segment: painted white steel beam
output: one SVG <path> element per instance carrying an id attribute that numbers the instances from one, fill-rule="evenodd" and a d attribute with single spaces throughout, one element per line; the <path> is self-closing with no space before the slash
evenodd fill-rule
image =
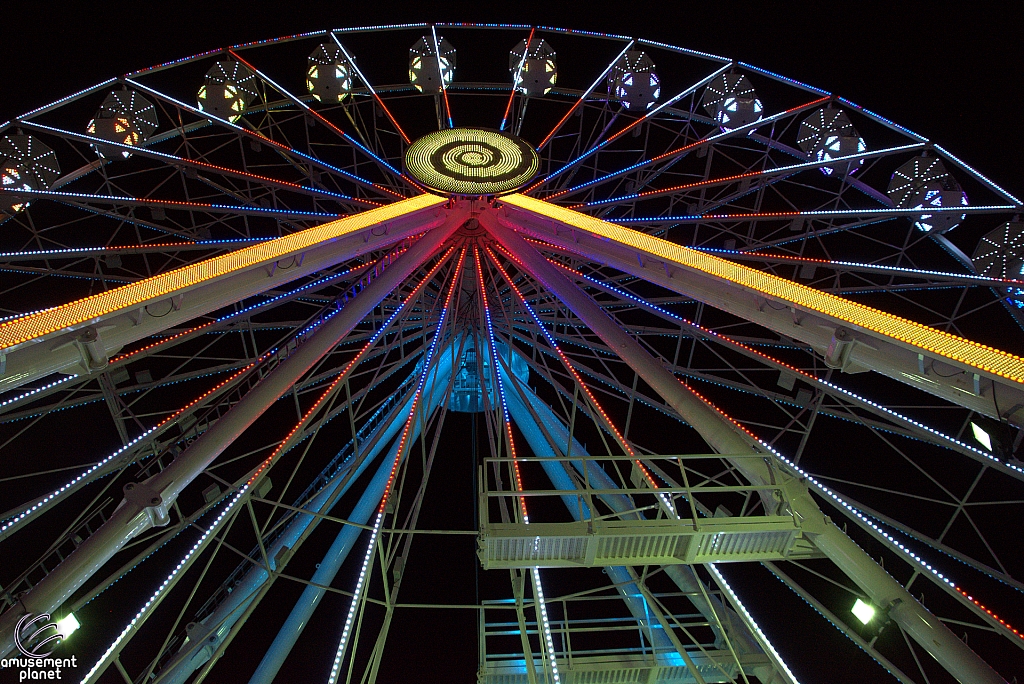
<path id="1" fill-rule="evenodd" d="M 799 517 L 805 535 L 870 597 L 874 604 L 888 608 L 888 616 L 962 684 L 1002 684 L 1006 681 L 933 615 L 826 516 L 822 512 L 799 477 L 783 469 L 781 464 L 749 434 L 685 386 L 633 338 L 619 327 L 598 305 L 564 276 L 522 237 L 503 225 L 493 213 L 479 216 L 481 224 L 513 255 L 526 271 L 568 307 L 592 331 L 628 365 L 720 454 L 764 453 L 765 459 L 742 458 L 730 460 L 751 484 L 757 486 L 780 486 L 786 490 L 793 513 Z M 781 512 L 779 502 L 764 500 L 766 510 L 771 513 Z"/>
<path id="2" fill-rule="evenodd" d="M 1024 359 L 888 314 L 707 254 L 557 206 L 518 195 L 505 197 L 496 217 L 503 226 L 622 271 L 763 326 L 783 336 L 810 345 L 831 366 L 847 372 L 874 371 L 974 411 L 1024 426 Z"/>
<path id="3" fill-rule="evenodd" d="M 129 541 L 151 527 L 168 524 L 168 511 L 178 494 L 319 360 L 328 353 L 385 297 L 414 273 L 468 217 L 468 212 L 458 209 L 449 214 L 441 227 L 430 230 L 346 306 L 311 335 L 208 430 L 204 433 L 162 471 L 143 482 L 125 485 L 125 498 L 115 513 L 62 562 L 20 599 L 17 604 L 0 617 L 0 657 L 14 648 L 14 630 L 19 619 L 26 614 L 51 613 L 62 604 Z"/>
<path id="4" fill-rule="evenodd" d="M 0 323 L 0 392 L 57 372 L 85 375 L 106 369 L 109 358 L 123 346 L 257 294 L 441 225 L 451 212 L 443 208 L 443 198 L 423 195 L 263 242 L 73 302 Z"/>

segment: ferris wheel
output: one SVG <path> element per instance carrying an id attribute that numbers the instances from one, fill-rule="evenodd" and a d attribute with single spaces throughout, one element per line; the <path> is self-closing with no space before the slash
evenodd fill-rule
<path id="1" fill-rule="evenodd" d="M 638 38 L 530 25 L 413 24 L 320 31 L 222 48 L 110 79 L 3 124 L 0 135 L 0 653 L 7 660 L 34 649 L 79 659 L 70 675 L 86 682 L 362 682 L 471 677 L 484 684 L 878 681 L 999 683 L 1024 676 L 1024 569 L 1017 528 L 1024 506 L 1024 343 L 1024 227 L 1019 200 L 939 145 L 841 96 L 740 61 Z M 55 626 L 25 630 L 41 614 Z"/>

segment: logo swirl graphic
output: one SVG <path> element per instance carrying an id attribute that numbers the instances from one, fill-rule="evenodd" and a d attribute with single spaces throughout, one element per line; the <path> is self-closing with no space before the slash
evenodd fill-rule
<path id="1" fill-rule="evenodd" d="M 521 188 L 535 175 L 539 167 L 539 157 L 530 145 L 516 137 L 487 129 L 458 128 L 431 133 L 415 141 L 406 152 L 406 167 L 415 178 L 432 190 L 445 195 L 476 196 L 507 194 Z"/>
<path id="2" fill-rule="evenodd" d="M 50 614 L 44 613 L 34 616 L 30 613 L 20 618 L 15 631 L 15 644 L 19 652 L 26 657 L 36 659 L 42 659 L 50 656 L 64 637 L 57 629 L 56 623 L 50 621 Z M 44 636 L 51 627 L 54 633 L 48 636 Z M 35 627 L 39 622 L 43 622 L 41 626 Z"/>

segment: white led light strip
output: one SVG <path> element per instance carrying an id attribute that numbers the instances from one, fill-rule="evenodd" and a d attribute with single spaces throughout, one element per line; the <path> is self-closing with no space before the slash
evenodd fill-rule
<path id="1" fill-rule="evenodd" d="M 758 641 L 769 650 L 774 659 L 783 670 L 788 679 L 795 684 L 799 684 L 797 679 L 756 622 L 714 563 L 710 563 L 706 565 L 714 575 L 718 584 L 725 590 L 734 606 L 741 612 L 745 620 L 759 638 Z"/>
<path id="2" fill-rule="evenodd" d="M 385 507 L 398 466 L 401 462 L 405 445 L 413 423 L 417 416 L 418 405 L 426 379 L 430 371 L 437 343 L 441 336 L 452 296 L 459 279 L 465 254 L 464 250 L 458 261 L 449 291 L 436 328 L 436 332 L 424 357 L 423 369 L 412 399 L 412 408 L 402 433 L 392 466 L 391 474 L 385 487 L 366 551 L 346 618 L 336 654 L 328 680 L 328 684 L 336 684 L 340 671 L 354 619 L 366 582 L 366 574 L 376 546 L 376 542 L 385 516 Z M 440 264 L 430 273 L 435 273 Z M 406 301 L 410 301 L 414 297 L 410 296 Z M 430 280 L 429 276 L 423 282 Z"/>
<path id="3" fill-rule="evenodd" d="M 515 459 L 514 446 L 512 440 L 511 423 L 507 407 L 505 392 L 499 371 L 499 362 L 487 298 L 483 280 L 481 264 L 478 251 L 474 247 L 474 254 L 477 266 L 478 282 L 484 305 L 485 318 L 487 327 L 489 344 L 492 356 L 492 364 L 499 392 L 505 427 L 513 457 Z M 557 664 L 551 629 L 541 582 L 539 567 L 532 567 L 531 572 L 534 582 L 537 607 L 543 627 L 549 662 L 554 683 L 560 684 L 560 677 Z M 525 504 L 525 499 L 520 497 L 524 524 L 529 525 L 529 519 Z M 522 489 L 518 471 L 518 464 L 513 460 L 516 470 L 516 489 Z"/>
<path id="4" fill-rule="evenodd" d="M 136 629 L 137 623 L 145 617 L 162 600 L 163 595 L 177 575 L 190 564 L 191 559 L 199 552 L 204 549 L 213 536 L 230 517 L 229 515 L 243 498 L 250 487 L 252 479 L 240 488 L 237 494 L 217 517 L 210 526 L 182 559 L 108 648 L 103 655 L 81 680 L 82 684 L 87 684 L 94 681 L 94 677 L 106 668 L 109 659 L 116 654 L 120 645 L 131 632 Z"/>

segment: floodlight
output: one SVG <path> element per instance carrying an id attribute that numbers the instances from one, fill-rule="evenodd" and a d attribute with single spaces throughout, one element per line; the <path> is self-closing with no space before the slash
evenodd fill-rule
<path id="1" fill-rule="evenodd" d="M 877 611 L 875 607 L 859 598 L 858 597 L 852 609 L 853 614 L 865 625 L 869 623 L 874 617 Z"/>
<path id="2" fill-rule="evenodd" d="M 69 613 L 69 614 L 55 623 L 57 631 L 62 637 L 63 639 L 67 639 L 72 633 L 78 630 L 81 625 L 73 613 Z"/>
<path id="3" fill-rule="evenodd" d="M 992 443 L 990 434 L 976 423 L 972 421 L 971 426 L 974 438 L 986 448 L 987 450 L 992 451 Z"/>

